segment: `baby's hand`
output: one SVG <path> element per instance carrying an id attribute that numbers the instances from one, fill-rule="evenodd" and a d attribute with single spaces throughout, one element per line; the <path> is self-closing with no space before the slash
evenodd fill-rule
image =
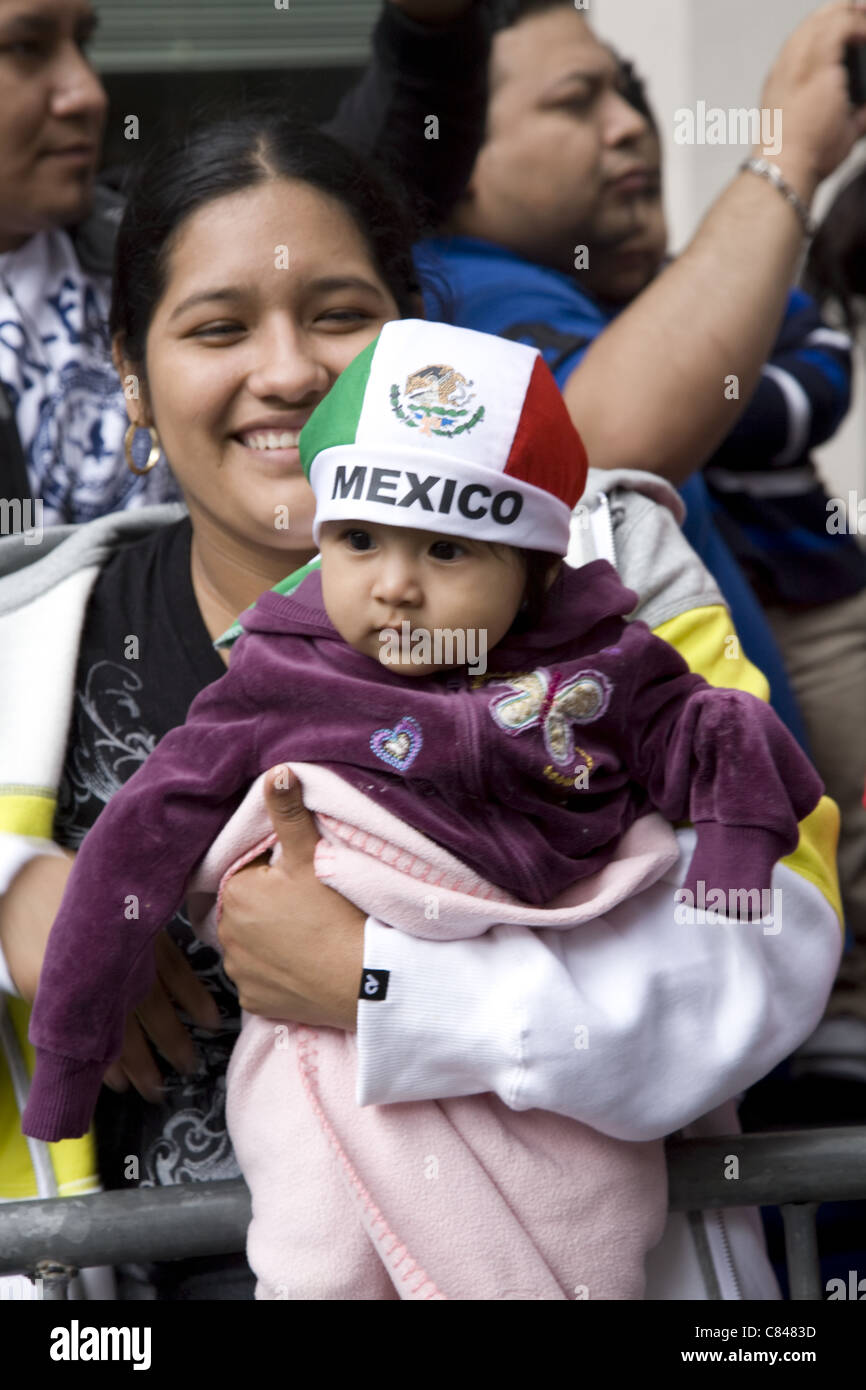
<path id="1" fill-rule="evenodd" d="M 697 827 L 697 844 L 676 901 L 712 918 L 719 916 L 733 921 L 756 922 L 773 913 L 772 879 L 774 866 L 791 848 L 782 835 L 753 828 L 726 827 L 712 823 L 703 823 Z"/>
<path id="2" fill-rule="evenodd" d="M 752 922 L 762 921 L 772 910 L 772 896 L 768 885 L 761 888 L 728 887 L 722 888 L 690 874 L 676 891 L 675 898 L 678 914 L 685 909 L 687 914 L 694 914 L 694 921 L 699 922 L 721 920 Z M 683 920 L 691 920 L 691 916 L 687 915 Z"/>
<path id="3" fill-rule="evenodd" d="M 730 890 L 725 896 L 727 905 L 722 910 L 729 920 L 749 922 L 761 920 L 764 914 L 763 904 L 765 900 L 766 890 L 759 890 Z"/>

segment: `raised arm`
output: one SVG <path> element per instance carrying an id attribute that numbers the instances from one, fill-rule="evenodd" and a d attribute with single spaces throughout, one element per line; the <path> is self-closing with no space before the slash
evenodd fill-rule
<path id="1" fill-rule="evenodd" d="M 478 0 L 389 0 L 373 34 L 373 57 L 359 82 L 343 99 L 333 119 L 324 128 L 326 132 L 384 166 L 421 207 L 424 221 L 433 227 L 447 215 L 468 180 L 482 135 L 486 108 L 489 41 Z"/>
<path id="2" fill-rule="evenodd" d="M 769 182 L 746 171 L 738 175 L 713 206 L 687 249 L 594 343 L 565 386 L 564 394 L 595 467 L 645 467 L 679 483 L 710 457 L 734 423 L 725 390 L 726 378 L 737 376 L 741 405 L 748 403 L 773 345 L 803 246 L 803 228 L 795 211 Z M 863 3 L 827 5 L 808 18 L 788 40 L 766 82 L 760 106 L 783 111 L 783 148 L 776 161 L 786 181 L 808 207 L 821 180 L 833 171 L 866 131 L 866 109 L 855 112 L 849 104 L 843 56 L 846 42 L 866 42 L 866 12 Z M 622 399 L 630 402 L 628 411 L 615 408 Z"/>
<path id="3" fill-rule="evenodd" d="M 789 296 L 785 320 L 769 360 L 762 370 L 758 386 L 737 424 L 710 462 L 714 472 L 720 468 L 738 473 L 770 470 L 775 466 L 784 468 L 833 436 L 843 420 L 851 403 L 852 343 L 848 335 L 825 324 L 813 299 L 798 289 Z"/>

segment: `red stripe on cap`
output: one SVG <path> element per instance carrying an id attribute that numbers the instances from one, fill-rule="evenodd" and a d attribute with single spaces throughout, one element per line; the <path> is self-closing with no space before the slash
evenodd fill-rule
<path id="1" fill-rule="evenodd" d="M 552 494 L 572 509 L 577 503 L 585 490 L 588 465 L 587 455 L 581 438 L 571 419 L 555 379 L 543 359 L 539 355 L 533 369 L 520 418 L 504 471 L 506 475 L 535 486 Z"/>

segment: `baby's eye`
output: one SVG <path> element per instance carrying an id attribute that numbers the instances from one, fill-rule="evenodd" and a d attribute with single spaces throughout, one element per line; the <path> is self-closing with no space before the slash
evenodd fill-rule
<path id="1" fill-rule="evenodd" d="M 444 540 L 433 543 L 430 548 L 430 553 L 433 558 L 440 560 L 447 561 L 456 559 L 465 553 L 463 547 L 453 542 Z"/>
<path id="2" fill-rule="evenodd" d="M 373 545 L 373 540 L 369 533 L 364 530 L 354 529 L 345 533 L 344 538 L 347 542 L 350 548 L 357 551 L 365 551 L 371 549 Z"/>

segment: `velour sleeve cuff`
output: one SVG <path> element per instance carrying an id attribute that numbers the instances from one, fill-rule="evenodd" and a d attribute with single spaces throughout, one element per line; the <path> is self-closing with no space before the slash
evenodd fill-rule
<path id="1" fill-rule="evenodd" d="M 697 844 L 680 892 L 692 893 L 695 904 L 717 905 L 719 891 L 725 898 L 725 916 L 750 920 L 760 919 L 764 911 L 765 894 L 770 890 L 774 865 L 792 849 L 786 836 L 757 827 L 727 826 L 714 822 L 696 822 Z"/>
<path id="2" fill-rule="evenodd" d="M 107 1062 L 75 1059 L 37 1048 L 35 1072 L 21 1122 L 22 1132 L 27 1136 L 47 1142 L 80 1137 L 89 1129 Z"/>

